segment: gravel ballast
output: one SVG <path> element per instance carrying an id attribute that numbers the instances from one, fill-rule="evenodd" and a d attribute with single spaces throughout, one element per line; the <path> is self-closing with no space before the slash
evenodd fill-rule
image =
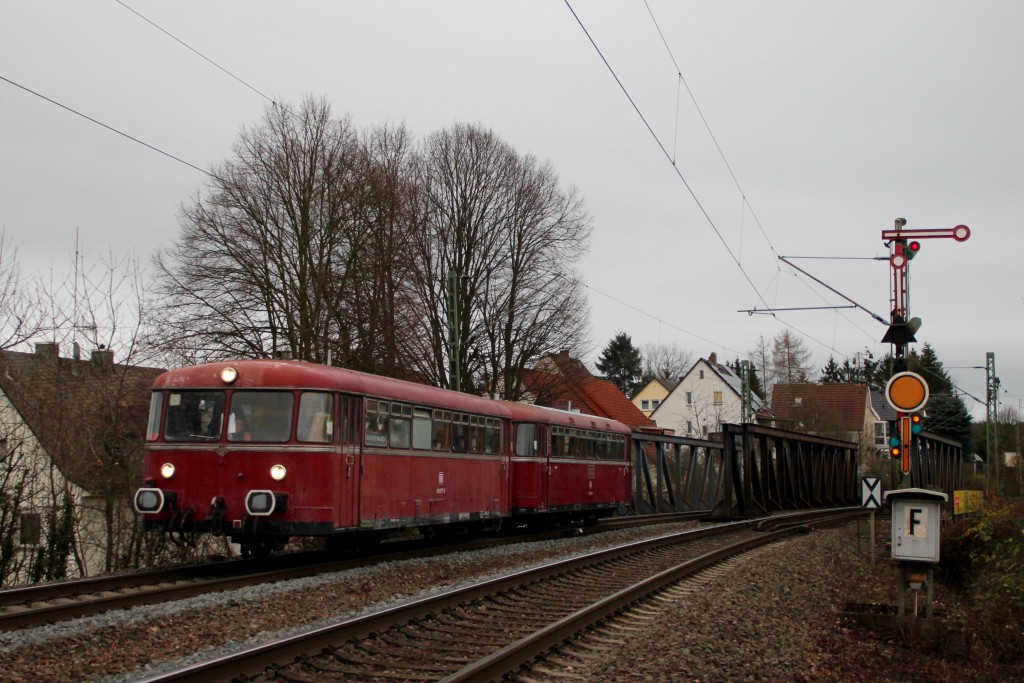
<path id="1" fill-rule="evenodd" d="M 588 680 L 711 681 L 985 681 L 963 663 L 909 650 L 842 621 L 838 613 L 846 603 L 895 599 L 895 578 L 886 556 L 869 565 L 866 548 L 858 549 L 858 525 L 850 524 L 838 529 L 816 531 L 750 556 L 625 643 L 621 652 L 591 670 L 574 672 Z M 130 681 L 191 661 L 205 659 L 307 627 L 319 625 L 480 578 L 667 532 L 665 527 L 621 531 L 398 562 L 206 596 L 81 619 L 62 624 L 0 635 L 0 670 L 9 681 Z M 951 609 L 944 591 L 938 590 L 937 603 Z"/>

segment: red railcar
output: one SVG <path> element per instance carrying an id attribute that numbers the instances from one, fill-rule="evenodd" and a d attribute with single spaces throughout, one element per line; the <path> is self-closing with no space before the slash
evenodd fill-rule
<path id="1" fill-rule="evenodd" d="M 292 536 L 325 536 L 343 542 L 360 534 L 377 536 L 388 530 L 418 527 L 426 532 L 561 517 L 584 521 L 621 510 L 630 500 L 629 429 L 608 419 L 489 399 L 343 369 L 295 361 L 249 360 L 201 365 L 171 371 L 158 378 L 154 388 L 147 439 L 145 486 L 137 491 L 134 502 L 147 530 L 227 534 L 247 551 L 279 548 Z"/>

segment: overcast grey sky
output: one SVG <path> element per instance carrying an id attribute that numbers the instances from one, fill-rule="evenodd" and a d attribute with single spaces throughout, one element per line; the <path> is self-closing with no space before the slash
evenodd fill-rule
<path id="1" fill-rule="evenodd" d="M 986 352 L 995 352 L 1003 404 L 1019 406 L 1024 395 L 1024 284 L 1020 219 L 1024 212 L 1024 4 L 1015 0 L 963 2 L 701 2 L 572 0 L 571 5 L 647 122 L 640 117 L 562 0 L 471 1 L 207 2 L 5 0 L 0 6 L 0 75 L 204 169 L 226 160 L 241 127 L 259 121 L 269 97 L 291 104 L 308 94 L 322 97 L 361 126 L 401 122 L 419 137 L 458 121 L 484 124 L 520 151 L 553 163 L 565 185 L 577 186 L 593 218 L 592 247 L 582 266 L 591 296 L 593 358 L 619 329 L 637 343 L 676 343 L 700 356 L 745 357 L 762 334 L 770 339 L 788 324 L 805 339 L 819 369 L 831 354 L 841 361 L 867 348 L 882 356 L 884 327 L 859 310 L 820 310 L 749 316 L 738 309 L 843 305 L 847 302 L 778 261 L 777 256 L 886 257 L 881 235 L 901 215 L 909 228 L 971 227 L 970 241 L 927 240 L 913 265 L 911 312 L 925 321 L 917 339 L 931 343 L 946 366 L 984 366 Z M 77 227 L 87 251 L 131 251 L 144 259 L 176 237 L 179 207 L 204 185 L 204 175 L 0 80 L 0 224 L 18 245 L 24 271 L 70 269 Z M 872 311 L 888 318 L 891 268 L 884 260 L 802 260 L 795 263 Z M 961 388 L 985 400 L 985 370 L 950 369 Z M 242 84 L 131 12 L 125 4 L 246 82 Z M 680 70 L 704 117 L 680 85 Z M 728 168 L 704 125 L 706 119 L 728 163 Z M 972 413 L 984 415 L 984 407 L 967 398 Z"/>

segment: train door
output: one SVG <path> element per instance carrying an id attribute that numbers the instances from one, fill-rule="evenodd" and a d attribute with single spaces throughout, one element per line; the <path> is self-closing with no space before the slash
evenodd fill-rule
<path id="1" fill-rule="evenodd" d="M 362 406 L 360 398 L 343 394 L 339 396 L 338 406 L 339 446 L 341 457 L 340 480 L 338 484 L 338 498 L 336 526 L 342 528 L 359 526 L 359 508 L 361 460 L 360 429 L 362 422 Z"/>
<path id="2" fill-rule="evenodd" d="M 538 423 L 521 422 L 513 424 L 514 433 L 513 454 L 513 491 L 511 505 L 513 509 L 522 512 L 534 512 L 546 510 L 548 496 L 545 438 L 546 426 Z"/>

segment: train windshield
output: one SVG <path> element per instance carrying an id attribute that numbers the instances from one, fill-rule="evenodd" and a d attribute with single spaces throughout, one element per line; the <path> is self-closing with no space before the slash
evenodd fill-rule
<path id="1" fill-rule="evenodd" d="M 168 441 L 215 441 L 220 439 L 224 417 L 225 393 L 221 391 L 198 391 L 172 391 L 167 394 L 167 408 L 164 429 L 164 438 Z M 158 402 L 154 399 L 154 405 Z"/>
<path id="2" fill-rule="evenodd" d="M 278 443 L 288 442 L 291 436 L 294 396 L 291 391 L 237 391 L 232 395 L 228 429 L 228 441 L 252 441 Z"/>

